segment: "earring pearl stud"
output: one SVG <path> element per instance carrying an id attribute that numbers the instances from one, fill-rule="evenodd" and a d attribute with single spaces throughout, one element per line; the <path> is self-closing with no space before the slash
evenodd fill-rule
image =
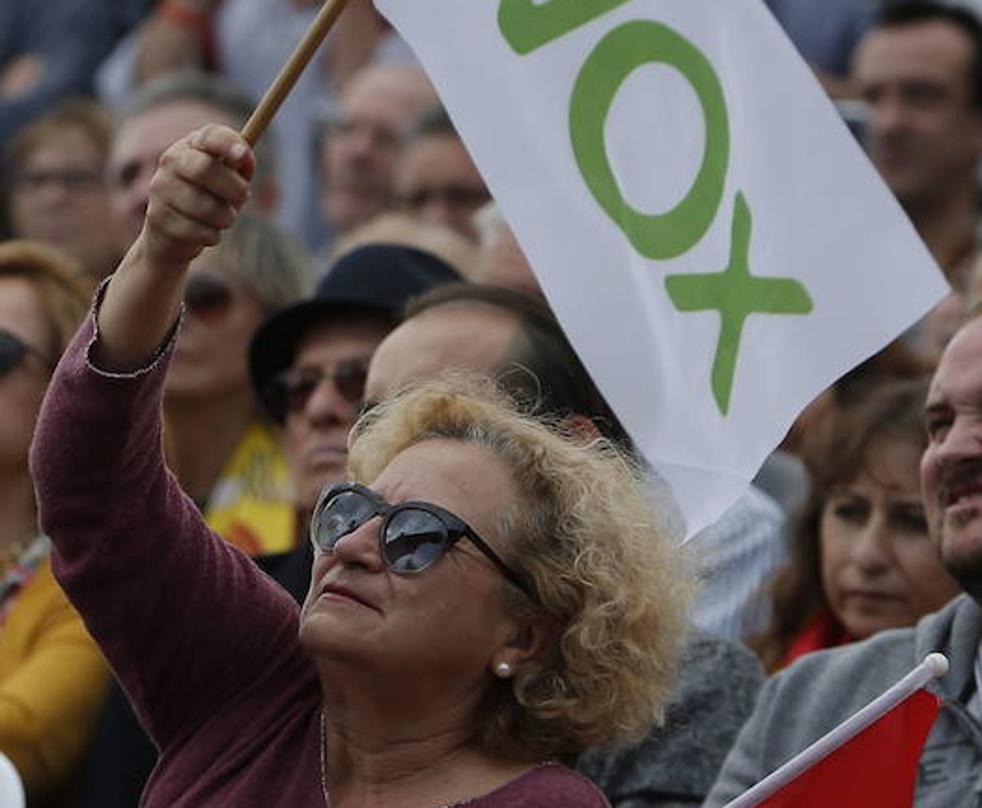
<path id="1" fill-rule="evenodd" d="M 512 669 L 510 664 L 504 661 L 495 664 L 495 672 L 498 677 L 502 678 L 506 678 L 510 676 L 512 672 Z"/>

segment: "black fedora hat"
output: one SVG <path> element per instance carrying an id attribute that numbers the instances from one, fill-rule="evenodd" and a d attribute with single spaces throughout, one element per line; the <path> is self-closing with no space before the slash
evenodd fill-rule
<path id="1" fill-rule="evenodd" d="M 276 312 L 261 325 L 252 339 L 249 351 L 250 378 L 257 396 L 274 419 L 283 420 L 272 394 L 272 382 L 278 374 L 290 367 L 299 343 L 310 329 L 340 315 L 363 314 L 390 318 L 395 326 L 409 300 L 435 287 L 461 280 L 461 276 L 449 265 L 430 253 L 406 246 L 389 244 L 373 244 L 354 249 L 339 259 L 319 283 L 312 297 Z"/>

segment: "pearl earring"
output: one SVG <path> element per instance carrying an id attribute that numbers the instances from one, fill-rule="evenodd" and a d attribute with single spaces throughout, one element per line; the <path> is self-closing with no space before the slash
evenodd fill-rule
<path id="1" fill-rule="evenodd" d="M 511 665 L 507 662 L 503 661 L 495 664 L 495 672 L 498 677 L 502 678 L 506 678 L 510 676 L 512 672 Z"/>

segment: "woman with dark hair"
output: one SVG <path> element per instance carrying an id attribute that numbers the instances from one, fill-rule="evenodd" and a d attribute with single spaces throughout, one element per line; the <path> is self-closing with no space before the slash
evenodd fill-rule
<path id="1" fill-rule="evenodd" d="M 928 534 L 918 482 L 918 464 L 927 440 L 922 421 L 927 380 L 881 381 L 860 402 L 836 408 L 803 444 L 803 457 L 811 478 L 811 490 L 794 526 L 790 563 L 772 583 L 773 613 L 768 631 L 751 642 L 769 670 L 780 669 L 805 653 L 868 637 L 882 629 L 912 625 L 922 616 L 939 608 L 959 591 L 956 584 L 942 568 Z"/>

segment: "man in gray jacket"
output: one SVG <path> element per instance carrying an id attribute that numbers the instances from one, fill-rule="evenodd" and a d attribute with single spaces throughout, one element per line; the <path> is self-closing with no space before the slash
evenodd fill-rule
<path id="1" fill-rule="evenodd" d="M 936 650 L 950 659 L 950 672 L 928 687 L 943 699 L 943 706 L 922 753 L 915 799 L 918 808 L 977 808 L 982 805 L 982 698 L 979 686 L 982 675 L 982 455 L 982 317 L 976 317 L 963 326 L 943 354 L 927 397 L 926 422 L 929 442 L 921 463 L 921 486 L 931 534 L 943 563 L 965 592 L 940 611 L 922 619 L 915 628 L 886 631 L 862 643 L 810 655 L 767 682 L 750 719 L 741 732 L 705 805 L 723 806 L 876 697 Z"/>

